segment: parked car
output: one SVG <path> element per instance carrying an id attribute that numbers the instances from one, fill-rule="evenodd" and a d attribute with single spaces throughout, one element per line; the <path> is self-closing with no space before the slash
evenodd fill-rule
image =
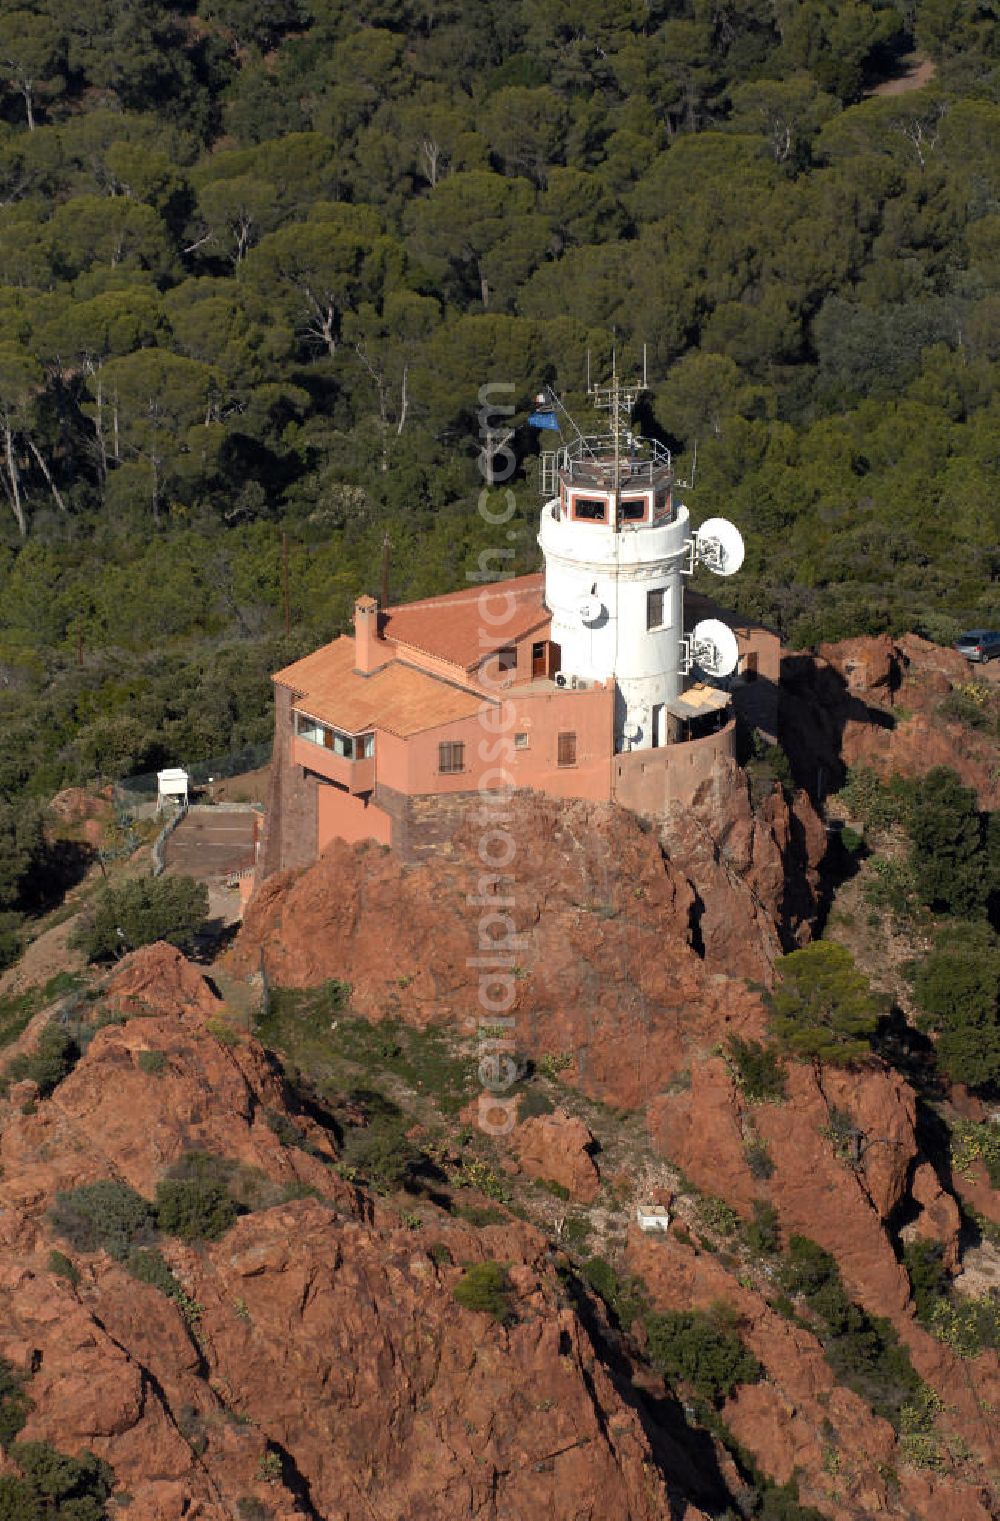
<path id="1" fill-rule="evenodd" d="M 953 647 L 970 661 L 985 662 L 1000 656 L 1000 632 L 989 630 L 973 630 L 960 636 Z"/>

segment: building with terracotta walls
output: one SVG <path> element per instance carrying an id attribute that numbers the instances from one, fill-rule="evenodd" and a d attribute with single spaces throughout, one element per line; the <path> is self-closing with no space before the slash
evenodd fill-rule
<path id="1" fill-rule="evenodd" d="M 694 565 L 697 547 L 684 506 L 673 501 L 673 474 L 665 451 L 620 434 L 618 440 L 582 440 L 562 451 L 553 474 L 555 493 L 542 510 L 540 536 L 545 572 L 473 587 L 400 606 L 382 608 L 367 595 L 356 602 L 354 630 L 274 675 L 276 728 L 267 827 L 261 874 L 308 863 L 334 839 L 371 840 L 413 855 L 448 835 L 466 803 L 484 791 L 530 787 L 558 797 L 617 802 L 652 818 L 694 795 L 733 752 L 732 686 L 776 694 L 781 647 L 769 631 L 731 619 L 704 599 L 685 599 L 683 578 Z M 700 678 L 692 657 L 699 649 L 691 613 L 725 620 L 735 635 L 740 667 L 725 685 Z"/>

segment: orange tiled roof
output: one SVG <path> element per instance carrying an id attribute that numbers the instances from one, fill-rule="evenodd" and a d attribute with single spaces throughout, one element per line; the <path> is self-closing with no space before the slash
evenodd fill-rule
<path id="1" fill-rule="evenodd" d="M 383 637 L 469 670 L 479 664 L 488 651 L 510 644 L 546 622 L 550 616 L 543 603 L 544 575 L 537 573 L 386 609 L 382 624 Z M 479 599 L 489 594 L 488 622 L 484 618 Z M 484 646 L 481 642 L 481 633 L 486 630 L 493 642 Z M 505 608 L 510 608 L 510 615 L 505 617 Z"/>
<path id="2" fill-rule="evenodd" d="M 461 718 L 474 716 L 489 699 L 391 657 L 391 648 L 386 650 L 390 663 L 368 677 L 355 673 L 355 639 L 345 635 L 276 673 L 273 679 L 296 692 L 296 706 L 318 720 L 353 734 L 377 727 L 403 737 Z"/>

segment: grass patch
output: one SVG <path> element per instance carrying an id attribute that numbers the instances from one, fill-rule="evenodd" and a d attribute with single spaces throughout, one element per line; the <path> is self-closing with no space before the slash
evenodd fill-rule
<path id="1" fill-rule="evenodd" d="M 374 1023 L 345 1014 L 350 999 L 350 985 L 332 981 L 319 988 L 300 990 L 273 988 L 267 1013 L 258 1020 L 255 1032 L 261 1040 L 317 1079 L 349 1086 L 353 1076 L 391 1075 L 416 1093 L 433 1098 L 443 1114 L 455 1115 L 476 1092 L 475 1059 L 456 1052 L 452 1038 L 440 1029 L 415 1030 L 393 1020 Z"/>

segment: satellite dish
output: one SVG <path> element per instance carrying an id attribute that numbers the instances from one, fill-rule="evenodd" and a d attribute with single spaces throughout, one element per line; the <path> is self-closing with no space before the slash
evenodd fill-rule
<path id="1" fill-rule="evenodd" d="M 716 619 L 706 619 L 696 625 L 690 636 L 692 663 L 697 665 L 704 674 L 714 677 L 728 676 L 736 669 L 739 659 L 739 650 L 736 636 L 726 624 Z"/>
<path id="2" fill-rule="evenodd" d="M 580 603 L 578 611 L 581 620 L 586 624 L 596 623 L 600 618 L 604 610 L 602 601 L 596 597 L 589 597 Z"/>
<path id="3" fill-rule="evenodd" d="M 735 524 L 723 518 L 710 518 L 704 522 L 695 534 L 696 552 L 699 562 L 705 565 L 712 573 L 727 577 L 737 572 L 743 564 L 745 553 L 743 537 Z"/>

